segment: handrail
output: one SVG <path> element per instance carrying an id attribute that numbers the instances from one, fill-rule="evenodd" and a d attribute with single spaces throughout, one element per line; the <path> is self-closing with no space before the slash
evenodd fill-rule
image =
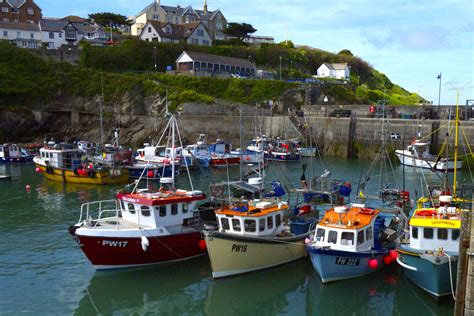
<path id="1" fill-rule="evenodd" d="M 94 209 L 95 211 L 99 211 L 99 215 L 102 210 L 103 204 L 107 204 L 114 203 L 115 205 L 116 210 L 118 211 L 119 207 L 118 200 L 114 199 L 112 200 L 106 200 L 96 201 L 84 203 L 81 206 L 80 217 L 78 223 L 81 223 L 82 221 L 90 218 L 89 214 L 91 210 L 91 206 L 98 205 L 98 209 Z M 83 220 L 84 211 L 85 213 L 85 217 Z"/>

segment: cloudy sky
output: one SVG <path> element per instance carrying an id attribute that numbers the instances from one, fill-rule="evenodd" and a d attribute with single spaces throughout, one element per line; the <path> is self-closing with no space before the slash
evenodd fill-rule
<path id="1" fill-rule="evenodd" d="M 288 36 L 294 43 L 307 45 L 333 52 L 348 49 L 371 64 L 378 70 L 386 74 L 392 81 L 413 92 L 418 92 L 427 99 L 438 103 L 438 93 L 439 85 L 438 74 L 442 73 L 441 104 L 455 104 L 455 92 L 452 87 L 464 87 L 460 100 L 461 104 L 474 99 L 474 0 L 468 0 L 330 0 L 237 0 L 207 0 L 210 11 L 219 8 L 230 22 L 243 22 L 250 23 L 258 30 L 256 34 L 274 36 L 277 41 L 285 40 L 288 29 Z M 43 8 L 43 16 L 60 17 L 72 14 L 84 16 L 91 12 L 110 11 L 129 16 L 135 14 L 152 1 L 148 0 L 64 0 L 35 0 Z M 164 5 L 191 5 L 196 8 L 202 8 L 203 0 L 161 0 Z"/>

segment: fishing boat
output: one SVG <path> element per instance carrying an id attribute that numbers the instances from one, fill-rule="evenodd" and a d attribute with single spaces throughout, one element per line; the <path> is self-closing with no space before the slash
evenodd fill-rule
<path id="1" fill-rule="evenodd" d="M 397 246 L 399 256 L 397 260 L 410 280 L 436 298 L 452 294 L 454 298 L 454 289 L 456 285 L 457 262 L 458 258 L 460 230 L 461 226 L 461 213 L 470 210 L 472 201 L 463 199 L 463 193 L 458 197 L 457 186 L 457 168 L 454 168 L 453 186 L 449 188 L 447 174 L 441 191 L 433 187 L 429 190 L 427 195 L 419 199 L 416 208 L 409 221 L 409 234 Z M 459 139 L 459 107 L 456 105 L 454 152 L 454 165 L 457 166 Z M 457 96 L 457 105 L 459 102 L 459 90 Z M 447 137 L 445 144 L 449 142 Z"/>
<path id="2" fill-rule="evenodd" d="M 0 163 L 27 163 L 33 161 L 33 156 L 31 155 L 24 149 L 18 145 L 13 143 L 6 143 L 0 146 Z"/>
<path id="3" fill-rule="evenodd" d="M 301 156 L 299 152 L 296 149 L 294 142 L 283 140 L 277 138 L 274 144 L 269 146 L 266 157 L 267 160 L 278 161 L 296 161 L 300 160 Z"/>
<path id="4" fill-rule="evenodd" d="M 421 142 L 416 140 L 404 150 L 396 150 L 395 153 L 399 160 L 401 164 L 408 166 L 434 170 L 437 171 L 453 171 L 456 169 L 461 169 L 463 163 L 461 160 L 456 162 L 452 159 L 443 158 L 434 156 L 429 153 L 430 142 Z"/>
<path id="5" fill-rule="evenodd" d="M 174 164 L 177 169 L 182 164 L 176 157 L 172 160 L 168 154 L 167 156 L 167 152 L 169 153 L 166 146 L 161 145 L 159 146 L 151 146 L 148 144 L 144 144 L 144 148 L 138 149 L 137 151 L 138 155 L 135 158 L 137 162 L 141 162 L 158 164 L 160 166 L 164 164 L 169 165 Z"/>
<path id="6" fill-rule="evenodd" d="M 233 155 L 230 153 L 232 149 L 232 145 L 223 141 L 224 140 L 217 139 L 215 143 L 209 145 L 209 151 L 210 155 L 209 160 L 209 166 L 218 168 L 220 167 L 224 167 L 238 165 L 240 162 L 240 157 Z"/>
<path id="7" fill-rule="evenodd" d="M 71 145 L 62 143 L 57 144 L 53 141 L 49 141 L 40 149 L 39 154 L 33 158 L 36 167 L 36 171 L 43 174 L 44 178 L 50 180 L 68 183 L 93 184 L 111 184 L 126 183 L 128 180 L 128 171 L 120 166 L 116 167 L 105 166 L 105 165 L 92 163 L 83 152 L 81 152 L 78 148 Z"/>
<path id="8" fill-rule="evenodd" d="M 254 271 L 269 268 L 299 259 L 306 255 L 304 241 L 309 235 L 309 231 L 299 234 L 294 233 L 286 222 L 289 215 L 288 204 L 277 199 L 246 200 L 241 199 L 220 208 L 215 212 L 218 223 L 218 230 L 205 230 L 205 239 L 211 264 L 213 278 L 220 278 Z"/>
<path id="9" fill-rule="evenodd" d="M 397 261 L 404 270 L 406 277 L 436 298 L 453 293 L 457 274 L 457 265 L 461 219 L 460 215 L 465 201 L 450 195 L 442 195 L 437 197 L 419 199 L 417 208 L 409 220 L 409 235 L 408 242 L 401 243 L 397 249 L 399 254 Z"/>
<path id="10" fill-rule="evenodd" d="M 392 263 L 397 252 L 394 250 L 396 231 L 385 226 L 385 219 L 379 210 L 366 207 L 365 205 L 353 203 L 350 207 L 346 206 L 337 206 L 327 210 L 324 216 L 317 225 L 316 231 L 306 246 L 313 266 L 320 277 L 323 283 L 358 277 L 371 273 L 384 265 Z"/>
<path id="11" fill-rule="evenodd" d="M 201 231 L 203 226 L 199 221 L 196 202 L 206 199 L 202 191 L 194 190 L 190 181 L 191 190 L 184 190 L 175 188 L 174 165 L 172 165 L 173 170 L 171 178 L 161 178 L 159 190 L 153 190 L 149 188 L 137 189 L 139 181 L 131 192 L 119 192 L 115 200 L 86 203 L 81 206 L 81 213 L 78 223 L 70 227 L 69 231 L 78 242 L 82 250 L 94 267 L 99 270 L 135 267 L 175 262 L 190 259 L 205 254 L 206 250 Z M 174 148 L 174 137 L 177 124 L 175 116 L 171 114 L 169 127 L 172 131 L 172 148 Z M 97 213 L 92 217 L 93 209 Z"/>

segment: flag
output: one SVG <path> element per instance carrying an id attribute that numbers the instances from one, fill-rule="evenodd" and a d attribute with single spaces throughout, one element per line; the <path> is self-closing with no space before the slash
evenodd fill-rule
<path id="1" fill-rule="evenodd" d="M 437 79 L 441 79 L 441 72 L 437 77 Z"/>

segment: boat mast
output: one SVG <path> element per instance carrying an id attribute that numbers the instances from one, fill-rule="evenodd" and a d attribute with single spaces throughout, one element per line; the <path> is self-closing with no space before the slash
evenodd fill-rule
<path id="1" fill-rule="evenodd" d="M 457 90 L 456 97 L 456 107 L 455 128 L 455 135 L 454 156 L 454 169 L 453 190 L 453 196 L 456 196 L 457 176 L 457 168 L 458 148 L 458 143 L 459 123 L 459 98 L 460 92 L 461 91 Z M 447 158 L 446 163 L 446 169 L 448 169 L 448 164 L 449 160 Z"/>
<path id="2" fill-rule="evenodd" d="M 171 121 L 172 119 L 172 127 L 171 125 L 172 131 L 172 139 L 171 146 L 172 144 L 171 157 L 172 176 L 172 180 L 173 189 L 175 186 L 174 182 L 175 178 L 175 136 L 175 127 L 177 123 L 176 122 L 175 116 L 172 114 Z"/>

